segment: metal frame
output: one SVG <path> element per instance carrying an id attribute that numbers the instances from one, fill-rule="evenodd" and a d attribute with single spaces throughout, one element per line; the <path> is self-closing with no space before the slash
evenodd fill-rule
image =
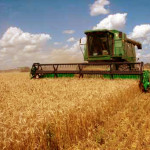
<path id="1" fill-rule="evenodd" d="M 73 63 L 65 64 L 67 63 L 61 64 L 46 64 L 34 63 L 31 70 L 33 69 L 35 70 L 34 73 L 31 73 L 34 79 L 38 74 L 40 78 L 41 77 L 46 74 L 54 74 L 55 77 L 59 77 L 56 75 L 61 74 L 78 74 L 80 79 L 81 76 L 83 78 L 85 74 L 94 75 L 111 75 L 113 79 L 113 75 L 140 75 L 142 81 L 143 67 L 143 62 L 132 63 L 126 62 L 103 62 L 99 63 Z M 126 71 L 114 70 L 112 68 L 113 65 L 125 65 L 123 64 L 132 65 L 130 64 L 135 65 L 135 64 L 139 65 L 139 69 L 137 70 L 130 70 Z M 111 68 L 107 71 L 95 70 L 85 70 L 83 69 L 87 66 L 108 66 Z M 68 66 L 70 67 L 74 66 L 78 67 L 78 70 L 59 70 L 58 68 L 62 66 L 64 66 L 64 68 Z M 42 67 L 44 66 L 52 66 L 53 69 L 51 70 L 43 70 Z"/>

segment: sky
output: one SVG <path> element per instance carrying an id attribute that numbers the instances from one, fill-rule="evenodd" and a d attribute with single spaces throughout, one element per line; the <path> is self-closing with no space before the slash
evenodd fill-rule
<path id="1" fill-rule="evenodd" d="M 47 63 L 56 63 L 83 62 L 83 57 L 79 45 L 79 40 L 81 37 L 84 44 L 85 40 L 84 30 L 99 29 L 117 29 L 124 32 L 131 38 L 141 42 L 143 45 L 143 50 L 136 50 L 137 56 L 141 59 L 139 61 L 150 62 L 150 8 L 150 0 L 128 0 L 124 1 L 120 0 L 0 0 L 0 65 L 0 69 L 8 69 L 15 68 L 23 66 L 31 66 L 34 62 Z"/>

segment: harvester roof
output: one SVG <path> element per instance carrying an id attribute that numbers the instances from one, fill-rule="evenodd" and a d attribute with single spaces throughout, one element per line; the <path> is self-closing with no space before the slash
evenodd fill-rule
<path id="1" fill-rule="evenodd" d="M 98 32 L 108 32 L 113 33 L 122 32 L 117 30 L 112 30 L 102 29 L 98 29 L 96 30 L 87 30 L 84 32 L 85 34 L 89 33 Z"/>

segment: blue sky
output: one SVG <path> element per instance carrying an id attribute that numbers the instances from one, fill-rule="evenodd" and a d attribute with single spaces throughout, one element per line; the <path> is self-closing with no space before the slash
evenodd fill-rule
<path id="1" fill-rule="evenodd" d="M 63 30 L 72 29 L 76 31 L 74 35 L 77 38 L 82 37 L 85 29 L 90 29 L 102 19 L 108 15 L 100 15 L 94 17 L 90 16 L 89 9 L 89 5 L 93 3 L 93 0 L 0 0 L 0 37 L 6 31 L 8 27 L 12 26 L 21 28 L 23 31 L 33 33 L 45 33 L 50 34 L 53 38 L 53 40 L 60 41 L 65 41 L 68 37 L 67 35 L 61 34 Z M 110 13 L 112 14 L 120 12 L 121 13 L 128 13 L 127 20 L 127 24 L 123 31 L 127 32 L 131 32 L 134 26 L 139 24 L 146 23 L 150 22 L 149 16 L 150 16 L 150 0 L 125 0 L 127 1 L 119 0 L 110 0 L 110 7 L 109 5 Z"/>
<path id="2" fill-rule="evenodd" d="M 24 60 L 26 66 L 30 66 L 35 62 L 44 62 L 44 59 L 51 60 L 58 62 L 64 62 L 64 60 L 72 62 L 83 59 L 77 43 L 78 39 L 84 37 L 84 31 L 91 29 L 94 27 L 101 28 L 105 28 L 108 24 L 112 25 L 112 28 L 116 28 L 116 30 L 119 25 L 119 30 L 121 30 L 129 35 L 136 40 L 141 40 L 142 43 L 144 43 L 144 51 L 137 51 L 137 56 L 141 57 L 143 61 L 150 62 L 150 52 L 146 49 L 150 49 L 150 1 L 148 0 L 80 0 L 0 0 L 0 60 L 6 68 L 14 67 L 18 67 L 23 65 L 22 60 Z M 92 15 L 92 12 L 95 8 L 94 4 L 95 4 L 99 1 L 103 6 L 98 8 L 98 14 Z M 75 32 L 71 34 L 64 34 L 63 31 L 65 30 L 72 30 Z M 111 15 L 113 15 L 110 23 L 110 19 L 109 21 Z M 45 61 L 46 63 L 50 63 L 50 61 Z M 93 5 L 94 9 L 90 9 Z M 115 15 L 119 12 L 119 16 Z M 60 58 L 60 55 L 65 56 Z M 66 41 L 70 38 L 69 42 Z M 3 68 L 1 65 L 0 69 Z M 138 36 L 143 35 L 145 36 Z"/>

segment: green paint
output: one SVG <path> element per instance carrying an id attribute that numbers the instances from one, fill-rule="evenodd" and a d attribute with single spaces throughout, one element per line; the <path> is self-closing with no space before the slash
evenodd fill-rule
<path id="1" fill-rule="evenodd" d="M 127 42 L 126 34 L 121 32 L 117 30 L 108 30 L 104 29 L 102 30 L 91 30 L 85 31 L 85 33 L 87 36 L 87 42 L 84 48 L 84 60 L 87 61 L 95 61 L 100 60 L 102 61 L 107 60 L 114 61 L 116 60 L 132 62 L 136 62 L 135 44 Z M 98 46 L 94 46 L 97 45 L 95 41 L 97 37 L 97 42 L 99 42 L 99 48 L 98 51 L 103 52 L 101 51 L 106 50 L 109 52 L 107 56 L 107 57 L 103 54 L 98 53 L 95 57 L 94 54 L 94 52 L 97 48 Z M 107 40 L 101 40 L 105 37 L 107 37 Z M 106 48 L 105 44 L 106 45 L 107 42 L 107 50 Z M 91 51 L 93 51 L 93 55 L 92 53 Z M 99 37 L 99 41 L 98 40 Z"/>
<path id="2" fill-rule="evenodd" d="M 140 75 L 103 75 L 104 78 L 110 79 L 114 78 L 112 79 L 140 79 Z"/>
<path id="3" fill-rule="evenodd" d="M 147 91 L 150 87 L 150 71 L 143 71 L 143 81 L 142 79 L 144 90 Z"/>
<path id="4" fill-rule="evenodd" d="M 30 73 L 30 75 L 31 79 L 35 77 L 36 69 L 35 67 L 32 67 Z"/>
<path id="5" fill-rule="evenodd" d="M 74 77 L 74 74 L 57 74 L 57 77 Z M 56 76 L 53 74 L 46 74 L 41 77 L 43 78 L 54 78 Z"/>

